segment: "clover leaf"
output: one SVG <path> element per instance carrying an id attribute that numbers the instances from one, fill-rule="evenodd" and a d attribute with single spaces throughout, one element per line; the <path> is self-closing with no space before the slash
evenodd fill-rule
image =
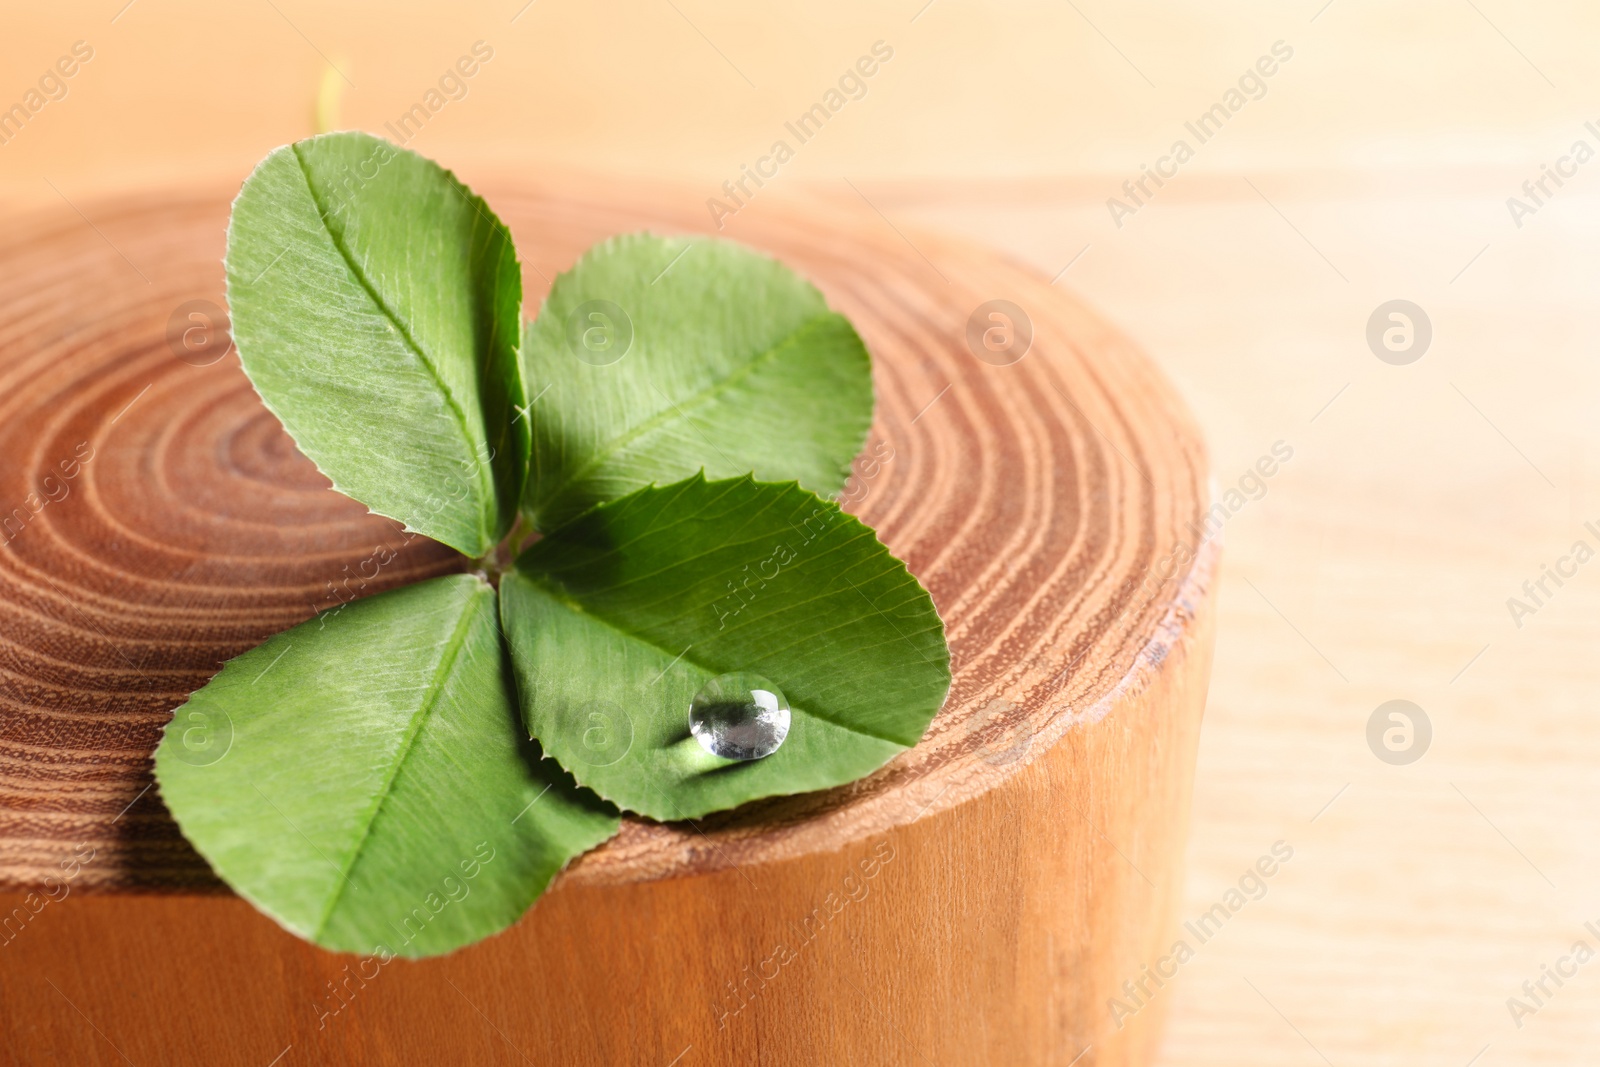
<path id="1" fill-rule="evenodd" d="M 340 951 L 420 956 L 446 951 L 496 932 L 516 920 L 568 860 L 611 836 L 619 825 L 615 812 L 586 791 L 578 790 L 551 760 L 533 758 L 510 692 L 498 630 L 495 591 L 477 576 L 456 574 L 381 593 L 311 619 L 232 660 L 178 711 L 155 756 L 162 793 L 187 838 L 240 894 L 299 936 Z"/>
<path id="2" fill-rule="evenodd" d="M 829 309 L 819 290 L 781 264 L 729 241 L 631 234 L 600 243 L 557 279 L 537 319 L 528 326 L 522 354 L 530 394 L 539 397 L 531 412 L 533 444 L 526 505 L 540 528 L 550 528 L 594 505 L 651 484 L 676 482 L 703 469 L 714 478 L 752 473 L 765 480 L 794 480 L 823 495 L 841 489 L 870 428 L 873 400 L 869 353 L 848 320 Z"/>
<path id="3" fill-rule="evenodd" d="M 584 784 L 628 810 L 665 820 L 694 817 L 763 796 L 809 791 L 854 781 L 918 741 L 945 696 L 951 677 L 941 623 L 928 594 L 862 522 L 793 484 L 758 483 L 750 477 L 709 482 L 700 475 L 668 487 L 644 489 L 592 510 L 537 542 L 501 582 L 502 615 L 528 729 Z M 737 673 L 765 678 L 785 696 L 793 719 L 783 744 L 770 757 L 742 762 L 714 755 L 690 735 L 690 706 L 697 692 L 719 675 Z"/>
<path id="4" fill-rule="evenodd" d="M 317 136 L 272 152 L 246 181 L 233 209 L 226 262 L 233 335 L 244 367 L 263 401 L 340 492 L 470 556 L 481 556 L 505 536 L 516 514 L 528 458 L 528 426 L 515 412 L 526 403 L 519 364 L 521 275 L 510 234 L 480 200 L 440 166 L 364 133 Z"/>
<path id="5" fill-rule="evenodd" d="M 240 894 L 294 933 L 333 950 L 423 956 L 451 951 L 512 924 L 568 861 L 616 832 L 619 808 L 660 819 L 692 818 L 762 797 L 839 786 L 867 774 L 919 740 L 949 690 L 950 664 L 942 623 L 928 593 L 864 524 L 817 494 L 838 490 L 872 420 L 871 362 L 857 333 L 810 284 L 776 261 L 726 242 L 632 235 L 601 243 L 558 279 L 523 339 L 520 270 L 510 234 L 479 198 L 436 164 L 364 134 L 340 132 L 277 149 L 254 170 L 235 202 L 225 267 L 242 369 L 304 453 L 348 496 L 466 554 L 470 571 L 379 594 L 317 616 L 230 661 L 177 711 L 154 758 L 162 795 L 186 837 Z"/>

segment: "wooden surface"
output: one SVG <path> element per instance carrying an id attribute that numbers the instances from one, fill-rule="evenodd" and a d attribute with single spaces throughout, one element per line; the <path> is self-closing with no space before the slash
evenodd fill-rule
<path id="1" fill-rule="evenodd" d="M 472 1037 L 488 1057 L 553 1056 L 558 1063 L 664 1063 L 692 1049 L 701 1063 L 900 1063 L 913 1054 L 959 1062 L 1130 1064 L 1148 1062 L 1163 1008 L 1113 1019 L 1106 1001 L 1170 944 L 1209 655 L 1214 547 L 1195 531 L 1207 486 L 1202 449 L 1182 404 L 1136 349 L 1040 277 L 976 247 L 899 234 L 862 208 L 794 205 L 747 222 L 739 236 L 808 273 L 858 326 L 875 356 L 877 465 L 862 465 L 845 496 L 927 584 L 948 623 L 955 677 L 951 697 L 922 744 L 861 783 L 678 826 L 629 820 L 619 838 L 579 860 L 512 932 L 443 960 L 393 964 L 333 1001 L 324 985 L 350 963 L 299 943 L 214 886 L 149 787 L 148 755 L 168 711 L 227 657 L 332 600 L 327 587 L 394 530 L 328 490 L 256 401 L 231 354 L 203 367 L 177 357 L 165 337 L 171 308 L 191 299 L 217 299 L 227 190 L 92 204 L 95 227 L 64 211 L 20 224 L 2 255 L 14 286 L 0 320 L 0 435 L 19 463 L 0 474 L 0 493 L 21 499 L 63 455 L 81 458 L 71 478 L 0 549 L 6 736 L 0 740 L 0 880 L 23 890 L 72 865 L 71 894 L 42 908 L 2 949 L 9 1047 L 17 1057 L 258 1064 L 285 1047 L 301 1061 L 435 1062 Z M 517 237 L 532 294 L 596 238 L 625 229 L 703 229 L 681 198 L 592 183 L 541 188 L 524 179 L 484 188 Z M 979 360 L 966 343 L 968 316 L 998 296 L 1029 309 L 1032 347 L 1008 366 Z M 455 566 L 448 552 L 423 548 L 404 556 L 384 584 Z M 217 1003 L 180 1024 L 170 1013 L 199 998 Z M 134 975 L 165 1007 L 126 995 Z"/>
<path id="2" fill-rule="evenodd" d="M 1600 979 L 1590 966 L 1518 1029 L 1505 1001 L 1563 953 L 1600 911 L 1600 718 L 1594 714 L 1600 586 L 1591 566 L 1518 630 L 1505 603 L 1600 516 L 1600 376 L 1592 346 L 1600 203 L 1592 164 L 1519 230 L 1505 203 L 1598 117 L 1600 67 L 1591 58 L 1600 10 L 1585 2 L 1173 2 L 976 3 L 827 0 L 756 8 L 726 0 L 625 0 L 587 5 L 464 0 L 448 9 L 399 0 L 376 19 L 365 6 L 279 0 L 270 5 L 141 0 L 115 20 L 118 4 L 32 5 L 10 11 L 0 53 L 17 95 L 76 38 L 92 39 L 98 58 L 0 157 L 6 203 L 56 207 L 136 184 L 166 185 L 204 170 L 236 182 L 267 147 L 305 135 L 329 56 L 347 73 L 342 121 L 375 131 L 404 111 L 465 46 L 482 37 L 496 47 L 496 62 L 421 133 L 417 146 L 467 174 L 486 160 L 669 174 L 695 185 L 690 210 L 753 159 L 876 38 L 893 43 L 896 58 L 729 228 L 736 237 L 768 197 L 811 185 L 881 210 L 880 225 L 954 231 L 1018 257 L 1083 297 L 1139 342 L 1176 384 L 1204 428 L 1218 485 L 1233 484 L 1277 439 L 1294 445 L 1295 457 L 1225 529 L 1215 670 L 1200 753 L 1183 917 L 1203 914 L 1278 839 L 1294 844 L 1296 857 L 1161 993 L 1170 1012 L 1162 1065 L 1440 1067 L 1589 1064 L 1600 1038 Z M 1104 205 L 1278 38 L 1295 47 L 1295 59 L 1134 218 L 1117 229 Z M 1398 296 L 1422 303 L 1438 328 L 1433 352 L 1407 369 L 1380 365 L 1361 336 L 1373 307 Z M 1432 750 L 1409 768 L 1380 764 L 1363 740 L 1367 716 L 1394 697 L 1417 701 L 1435 720 Z"/>
<path id="3" fill-rule="evenodd" d="M 1588 565 L 1518 629 L 1505 604 L 1581 538 L 1600 548 L 1585 522 L 1600 524 L 1600 385 L 1589 327 L 1600 267 L 1591 250 L 1600 210 L 1594 184 L 1576 185 L 1520 231 L 1511 224 L 1503 200 L 1526 177 L 1515 167 L 1197 176 L 1120 232 L 1106 222 L 1103 180 L 868 187 L 869 195 L 895 222 L 969 233 L 1050 271 L 1093 244 L 1063 279 L 1154 352 L 1206 425 L 1218 486 L 1233 484 L 1277 439 L 1291 443 L 1296 455 L 1225 528 L 1217 655 L 1200 754 L 1183 917 L 1203 915 L 1277 839 L 1294 845 L 1295 858 L 1170 985 L 1163 1065 L 1308 1064 L 1465 1067 L 1588 1063 L 1600 1030 L 1600 978 L 1586 966 L 1518 1028 L 1506 1003 L 1581 940 L 1600 948 L 1584 924 L 1600 918 L 1600 785 L 1594 648 L 1600 589 Z M 1422 304 L 1435 324 L 1432 350 L 1410 367 L 1382 364 L 1365 344 L 1365 321 L 1378 304 L 1400 296 Z M 1432 747 L 1412 766 L 1387 766 L 1368 749 L 1364 727 L 1377 705 L 1396 698 L 1417 702 L 1433 720 Z"/>

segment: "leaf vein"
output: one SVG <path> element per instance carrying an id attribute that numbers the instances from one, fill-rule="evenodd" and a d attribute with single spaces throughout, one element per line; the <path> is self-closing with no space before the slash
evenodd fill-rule
<path id="1" fill-rule="evenodd" d="M 625 624 L 593 610 L 571 594 L 557 588 L 552 588 L 537 574 L 521 571 L 522 577 L 541 594 L 547 597 L 565 610 L 574 611 L 610 630 L 626 641 L 644 646 L 669 659 L 675 657 L 711 674 L 722 673 L 718 665 L 706 663 L 699 657 L 673 652 L 667 646 L 673 642 L 662 643 L 644 634 L 625 628 Z M 835 717 L 792 702 L 792 707 L 853 733 L 909 748 L 905 741 L 864 729 L 860 724 L 841 721 Z M 851 625 L 856 619 L 848 619 L 836 626 L 828 628 L 825 633 Z M 801 638 L 785 648 L 800 644 L 806 638 Z"/>
<path id="2" fill-rule="evenodd" d="M 371 837 L 371 832 L 392 792 L 396 779 L 408 759 L 426 721 L 437 704 L 445 682 L 452 672 L 473 620 L 472 604 L 464 606 L 422 702 L 409 723 L 393 764 L 365 819 L 361 835 L 341 869 L 339 878 L 312 935 L 313 941 L 321 937 L 349 882 L 349 877 Z"/>
<path id="3" fill-rule="evenodd" d="M 621 433 L 604 442 L 591 453 L 590 457 L 547 493 L 543 494 L 540 506 L 545 507 L 559 500 L 562 493 L 644 435 L 675 420 L 691 425 L 690 412 L 709 403 L 752 375 L 759 366 L 775 359 L 780 352 L 803 333 L 819 323 L 832 319 L 837 313 L 825 311 L 809 317 L 793 330 L 768 348 L 757 352 L 723 378 L 718 379 L 699 391 L 677 402 L 667 398 L 667 406 Z"/>
<path id="4" fill-rule="evenodd" d="M 354 279 L 394 328 L 441 391 L 461 431 L 469 452 L 476 458 L 478 453 L 465 410 L 443 378 L 434 362 L 416 341 L 407 325 L 379 294 L 345 243 L 328 223 L 329 210 L 313 182 L 298 143 L 291 148 L 324 230 Z M 484 512 L 489 503 L 497 499 L 485 465 L 479 461 L 476 465 L 483 504 L 478 510 L 480 544 L 488 542 L 490 535 Z"/>

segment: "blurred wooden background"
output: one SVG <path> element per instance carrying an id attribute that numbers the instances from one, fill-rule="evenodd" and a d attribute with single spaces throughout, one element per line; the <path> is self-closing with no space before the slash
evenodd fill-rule
<path id="1" fill-rule="evenodd" d="M 1600 159 L 1579 167 L 1517 226 L 1505 203 L 1583 140 L 1600 150 L 1600 72 L 1592 58 L 1600 14 L 1584 4 L 1459 0 L 1396 5 L 1357 0 L 1233 3 L 975 3 L 964 0 L 756 5 L 694 0 L 330 5 L 274 0 L 222 4 L 108 0 L 9 11 L 0 44 L 0 108 L 18 101 L 80 39 L 95 53 L 0 150 L 0 191 L 15 205 L 76 204 L 116 189 L 244 173 L 272 146 L 311 132 L 319 98 L 343 125 L 384 132 L 481 40 L 494 54 L 426 123 L 411 145 L 471 177 L 507 166 L 667 176 L 712 196 L 756 159 L 880 39 L 894 54 L 745 207 L 799 191 L 868 201 L 887 228 L 953 230 L 1005 249 L 1089 298 L 1150 350 L 1187 396 L 1209 434 L 1219 489 L 1228 489 L 1281 440 L 1294 454 L 1226 524 L 1219 644 L 1198 775 L 1186 915 L 1199 917 L 1280 839 L 1295 855 L 1162 990 L 1171 1011 L 1165 1063 L 1483 1065 L 1586 1062 L 1600 1031 L 1600 963 L 1531 999 L 1522 989 L 1581 940 L 1600 950 L 1583 922 L 1600 919 L 1600 727 L 1595 724 L 1600 567 L 1582 567 L 1517 627 L 1505 603 L 1600 523 L 1600 368 L 1594 357 Z M 1433 323 L 1432 347 L 1410 366 L 1381 363 L 1364 338 L 1374 308 L 1397 297 L 1420 304 Z M 1432 747 L 1410 766 L 1381 762 L 1366 744 L 1368 716 L 1389 699 L 1414 700 L 1432 720 Z M 1280 40 L 1294 53 L 1206 144 L 1185 130 Z M 1197 152 L 1119 228 L 1105 205 L 1182 136 Z M 1538 1011 L 1512 1019 L 1513 995 Z"/>

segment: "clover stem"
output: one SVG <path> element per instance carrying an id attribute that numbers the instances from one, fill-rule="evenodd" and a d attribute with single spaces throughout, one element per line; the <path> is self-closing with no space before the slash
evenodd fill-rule
<path id="1" fill-rule="evenodd" d="M 506 537 L 485 554 L 472 560 L 473 568 L 497 589 L 503 575 L 513 567 L 517 556 L 538 537 L 537 531 L 524 515 L 519 513 Z"/>

